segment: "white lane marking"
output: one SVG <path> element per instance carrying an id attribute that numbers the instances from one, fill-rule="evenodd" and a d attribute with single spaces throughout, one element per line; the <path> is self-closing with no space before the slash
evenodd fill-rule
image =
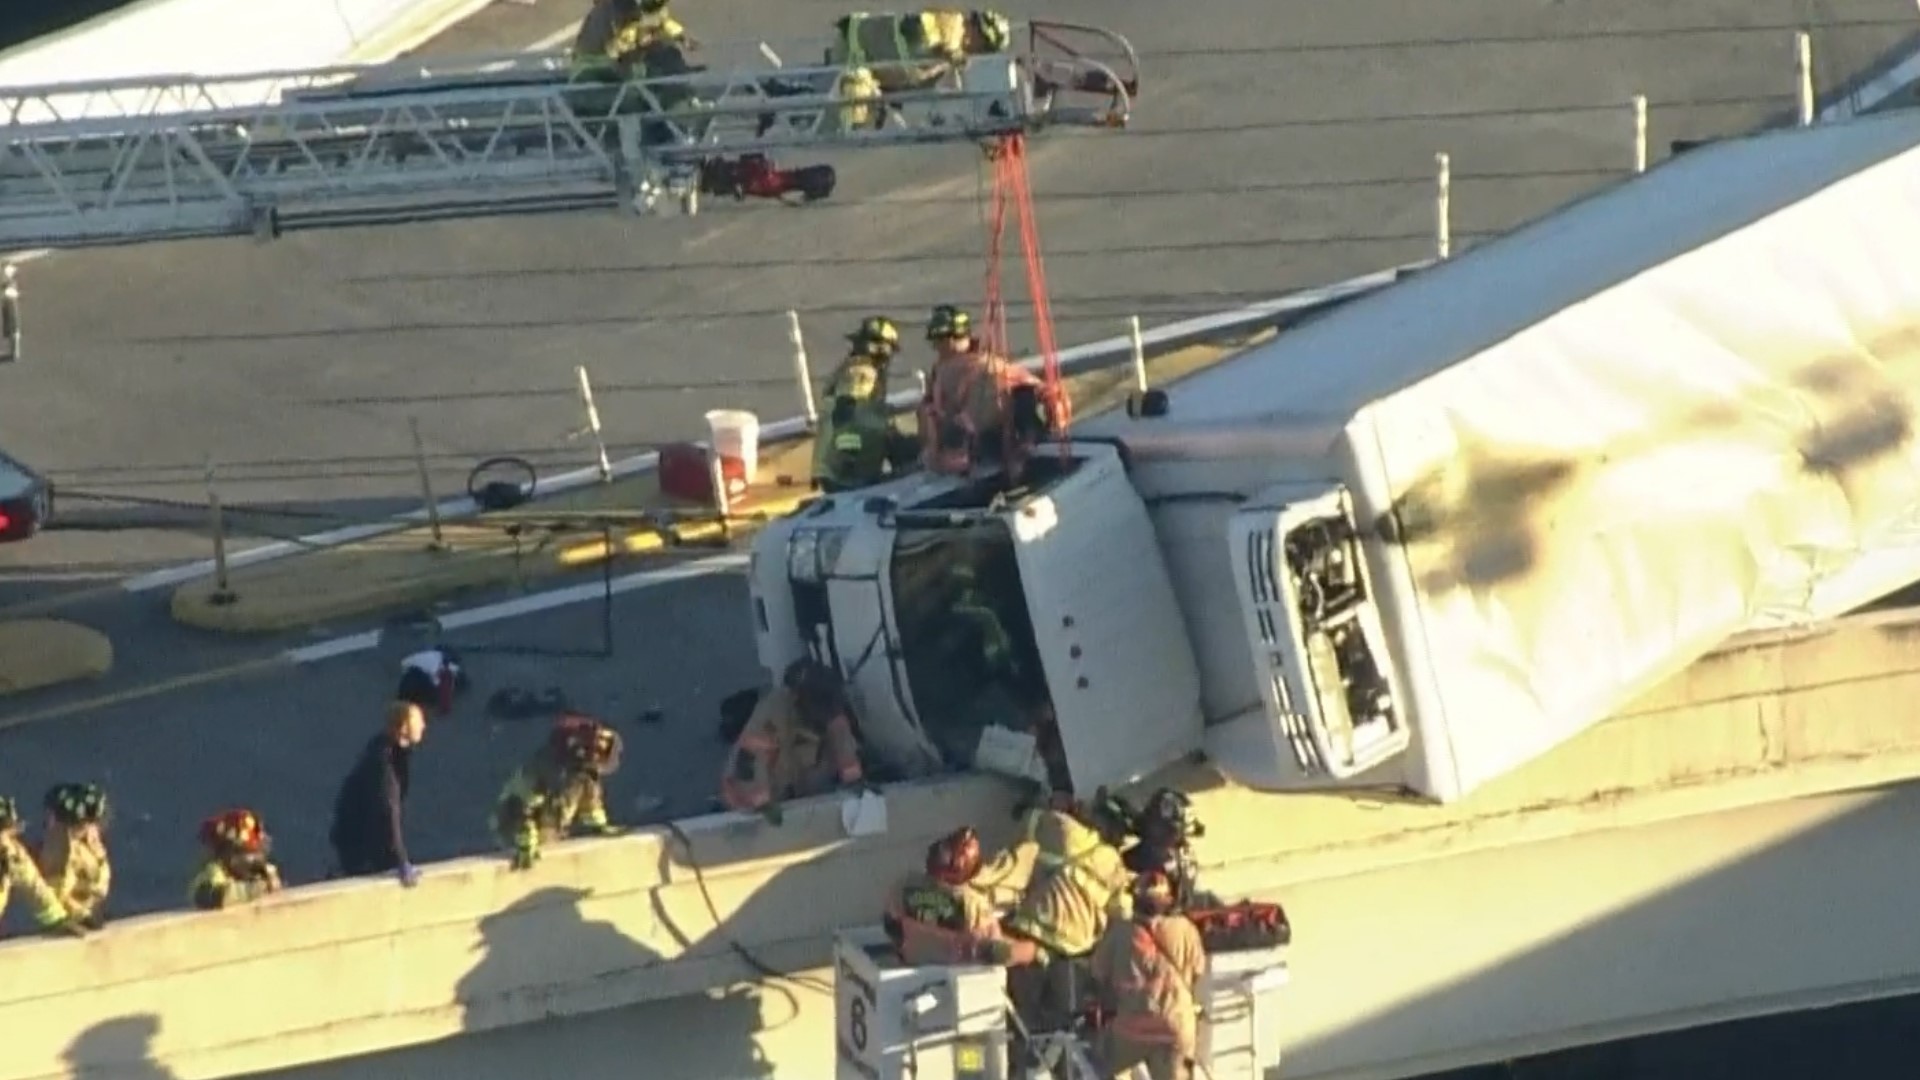
<path id="1" fill-rule="evenodd" d="M 750 557 L 744 553 L 731 553 L 697 560 L 669 568 L 638 572 L 613 579 L 610 583 L 589 582 L 475 607 L 440 617 L 438 621 L 442 630 L 456 630 L 548 611 L 560 607 L 597 600 L 609 592 L 616 595 L 746 567 Z M 284 655 L 293 664 L 306 664 L 373 649 L 379 645 L 380 631 L 367 631 L 289 650 Z"/>
<path id="2" fill-rule="evenodd" d="M 1149 347 L 1190 335 L 1223 330 L 1376 288 L 1391 282 L 1405 267 L 1396 267 L 1319 288 L 1304 290 L 1237 309 L 1155 327 L 1142 334 L 1143 343 Z M 230 569 L 285 558 L 311 550 L 347 544 L 412 528 L 428 520 L 424 508 L 379 521 L 326 531 L 232 553 L 227 557 Z M 129 578 L 123 586 L 127 591 L 139 593 L 177 585 L 211 575 L 214 561 L 206 559 Z M 1062 364 L 1075 364 L 1131 354 L 1131 338 L 1123 336 L 1061 350 L 1057 357 Z M 534 497 L 553 495 L 601 482 L 597 467 L 585 467 L 537 480 Z M 767 424 L 761 428 L 762 444 L 806 433 L 806 418 L 797 416 Z M 650 473 L 657 465 L 658 454 L 650 452 L 611 463 L 615 479 Z M 444 501 L 436 508 L 443 521 L 475 516 L 479 508 L 467 497 Z M 915 389 L 890 396 L 890 403 L 900 406 L 911 404 L 919 395 Z M 1035 357 L 1022 361 L 1029 368 L 1039 367 L 1042 359 Z"/>

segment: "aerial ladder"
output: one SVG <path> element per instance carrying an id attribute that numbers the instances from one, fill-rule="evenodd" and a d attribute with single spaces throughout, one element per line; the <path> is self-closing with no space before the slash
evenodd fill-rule
<path id="1" fill-rule="evenodd" d="M 213 236 L 277 237 L 288 231 L 607 207 L 654 214 L 672 206 L 695 214 L 701 194 L 761 194 L 774 155 L 967 142 L 994 144 L 1056 128 L 1124 128 L 1139 87 L 1135 50 L 1119 34 L 1077 24 L 1033 22 L 1008 52 L 968 58 L 932 84 L 869 101 L 844 94 L 842 67 L 787 67 L 763 44 L 756 63 L 683 69 L 619 83 L 572 81 L 564 53 L 403 62 L 223 76 L 170 76 L 0 89 L 7 152 L 0 160 L 0 251 L 112 245 Z M 817 198 L 831 188 L 831 170 L 798 173 L 801 196 Z"/>

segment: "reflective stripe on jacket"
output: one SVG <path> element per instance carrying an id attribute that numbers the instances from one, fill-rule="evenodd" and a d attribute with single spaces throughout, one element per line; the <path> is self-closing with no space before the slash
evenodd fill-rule
<path id="1" fill-rule="evenodd" d="M 660 42 L 676 41 L 685 37 L 685 28 L 665 10 L 641 14 L 638 18 L 622 20 L 608 0 L 598 0 L 581 25 L 570 52 L 570 58 L 575 72 L 613 67 L 628 57 Z"/>
<path id="2" fill-rule="evenodd" d="M 26 844 L 17 836 L 0 836 L 0 914 L 4 914 L 14 888 L 19 887 L 22 896 L 31 907 L 33 920 L 41 930 L 56 925 L 70 917 L 55 889 L 49 885 Z"/>
<path id="3" fill-rule="evenodd" d="M 512 850 L 536 853 L 544 843 L 563 839 L 576 829 L 600 829 L 608 824 L 602 781 L 587 770 L 569 767 L 549 748 L 544 747 L 509 778 L 496 803 L 492 824 L 497 840 Z"/>
<path id="4" fill-rule="evenodd" d="M 1065 813 L 1048 809 L 1030 817 L 1029 838 L 1022 846 L 1032 845 L 1033 871 L 1014 913 L 1007 919 L 1007 927 L 1063 957 L 1082 957 L 1094 947 L 1112 915 L 1125 913 L 1121 903 L 1129 879 L 1120 853 L 1094 830 Z"/>
<path id="5" fill-rule="evenodd" d="M 976 963 L 977 946 L 999 935 L 995 915 L 985 896 L 973 888 L 943 883 L 920 871 L 904 880 L 889 897 L 886 915 L 899 926 L 901 937 L 897 944 L 903 960 L 910 965 L 950 965 Z"/>
<path id="6" fill-rule="evenodd" d="M 264 897 L 278 890 L 281 884 L 278 869 L 273 863 L 261 860 L 256 863 L 257 872 L 236 874 L 218 859 L 209 859 L 189 884 L 188 901 L 191 906 L 203 910 L 216 910 L 247 903 Z"/>
<path id="7" fill-rule="evenodd" d="M 102 909 L 110 890 L 112 875 L 109 857 L 104 843 L 96 829 L 88 829 L 76 835 L 73 829 L 56 827 L 47 835 L 39 862 L 42 875 L 68 912 L 77 917 L 87 917 Z"/>
<path id="8" fill-rule="evenodd" d="M 840 33 L 829 53 L 829 65 L 870 69 L 870 75 L 881 89 L 894 92 L 927 85 L 938 80 L 965 58 L 967 15 L 963 9 L 931 9 L 906 15 L 851 13 L 837 24 Z"/>

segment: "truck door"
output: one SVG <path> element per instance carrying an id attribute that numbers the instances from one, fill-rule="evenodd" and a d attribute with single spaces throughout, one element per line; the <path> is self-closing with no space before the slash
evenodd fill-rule
<path id="1" fill-rule="evenodd" d="M 1353 519 L 1351 497 L 1342 485 L 1330 483 L 1276 485 L 1238 511 L 1228 535 L 1254 659 L 1277 739 L 1284 742 L 1305 778 L 1350 779 L 1406 751 L 1411 734 L 1400 709 L 1384 634 Z"/>
<path id="2" fill-rule="evenodd" d="M 1199 677 L 1180 609 L 1146 509 L 1115 454 L 1090 455 L 1073 473 L 1004 513 L 1075 793 L 1088 794 L 1101 785 L 1120 785 L 1146 775 L 1201 748 L 1203 732 Z"/>

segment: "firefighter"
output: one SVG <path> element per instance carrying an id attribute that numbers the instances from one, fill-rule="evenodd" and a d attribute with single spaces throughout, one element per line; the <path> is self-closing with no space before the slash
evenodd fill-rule
<path id="1" fill-rule="evenodd" d="M 329 836 L 340 872 L 348 877 L 393 873 L 404 886 L 413 887 L 420 876 L 413 865 L 405 841 L 405 804 L 410 787 L 411 755 L 426 733 L 426 706 L 401 699 L 390 704 L 382 730 L 367 742 L 337 792 Z"/>
<path id="2" fill-rule="evenodd" d="M 1005 15 L 986 9 L 931 8 L 905 14 L 855 13 L 843 17 L 834 24 L 835 40 L 826 54 L 826 66 L 866 72 L 880 91 L 891 92 L 930 88 L 971 56 L 996 54 L 1008 50 L 1012 41 L 1011 24 Z"/>
<path id="3" fill-rule="evenodd" d="M 189 903 L 200 910 L 218 910 L 251 902 L 282 890 L 283 884 L 278 868 L 268 857 L 272 841 L 258 815 L 247 809 L 232 809 L 205 820 L 199 828 L 199 837 L 205 856 L 202 866 L 189 886 Z"/>
<path id="4" fill-rule="evenodd" d="M 52 887 L 70 916 L 91 930 L 104 926 L 105 908 L 112 882 L 111 864 L 103 836 L 108 814 L 108 801 L 105 791 L 94 784 L 64 783 L 47 790 L 42 802 L 46 813 L 45 835 L 41 845 L 39 864 L 44 880 Z"/>
<path id="5" fill-rule="evenodd" d="M 923 872 L 912 874 L 892 892 L 882 924 L 906 964 L 915 966 L 962 964 L 995 957 L 999 937 L 996 914 L 986 895 L 972 885 L 984 867 L 980 840 L 974 829 L 963 826 L 928 847 Z"/>
<path id="6" fill-rule="evenodd" d="M 978 880 L 987 885 L 1004 879 L 1029 859 L 1033 868 L 1014 910 L 1001 924 L 1010 943 L 1003 960 L 1010 966 L 1008 985 L 1013 1002 L 1032 1030 L 1049 1031 L 1063 1027 L 1076 1010 L 1081 993 L 1078 970 L 1099 940 L 1111 915 L 1124 914 L 1128 876 L 1120 854 L 1117 816 L 1101 793 L 1091 805 L 1080 803 L 1067 792 L 1055 792 L 1046 807 L 1025 813 L 1023 840 L 984 869 Z"/>
<path id="7" fill-rule="evenodd" d="M 609 836 L 622 831 L 609 822 L 605 805 L 604 783 L 620 766 L 624 740 L 610 727 L 580 714 L 562 714 L 542 748 L 509 779 L 496 804 L 493 822 L 495 835 L 512 853 L 512 867 L 517 870 L 529 869 L 539 860 L 542 844 L 574 836 Z"/>
<path id="8" fill-rule="evenodd" d="M 79 920 L 72 918 L 56 892 L 46 881 L 23 834 L 23 824 L 17 803 L 10 797 L 0 796 L 0 914 L 4 914 L 14 888 L 19 888 L 23 897 L 32 907 L 36 928 L 42 933 L 83 936 L 87 929 Z"/>
<path id="9" fill-rule="evenodd" d="M 932 311 L 926 333 L 936 352 L 919 418 L 924 463 L 931 471 L 961 476 L 988 462 L 1008 457 L 1009 448 L 1021 453 L 1009 438 L 1009 420 L 1023 430 L 1016 442 L 1028 446 L 1036 440 L 1032 422 L 1019 420 L 1010 407 L 1013 398 L 1024 389 L 1029 400 L 1039 401 L 1042 389 L 1039 378 L 1009 360 L 985 349 L 974 336 L 971 315 L 953 305 L 942 305 Z"/>
<path id="10" fill-rule="evenodd" d="M 583 21 L 569 54 L 575 79 L 616 82 L 645 75 L 645 55 L 661 45 L 685 50 L 695 46 L 685 29 L 668 11 L 668 0 L 598 0 Z"/>
<path id="11" fill-rule="evenodd" d="M 1129 1076 L 1143 1064 L 1152 1080 L 1192 1080 L 1198 1048 L 1198 1006 L 1201 980 L 1206 968 L 1205 950 L 1197 926 L 1178 911 L 1175 884 L 1164 872 L 1150 871 L 1136 879 L 1131 890 L 1132 914 L 1128 919 L 1115 919 L 1100 939 L 1090 966 L 1104 1021 L 1095 1051 L 1106 1076 Z"/>
<path id="12" fill-rule="evenodd" d="M 809 657 L 788 665 L 780 685 L 764 692 L 729 755 L 721 781 L 721 800 L 728 809 L 745 812 L 762 812 L 778 823 L 778 803 L 864 783 L 865 778 L 848 706 L 838 673 Z"/>
<path id="13" fill-rule="evenodd" d="M 949 564 L 949 578 L 955 588 L 950 606 L 951 613 L 971 627 L 978 639 L 978 647 L 985 677 L 993 678 L 1016 673 L 1013 641 L 1002 620 L 980 589 L 977 572 L 973 565 L 963 560 Z"/>
<path id="14" fill-rule="evenodd" d="M 909 441 L 896 429 L 886 398 L 890 364 L 897 352 L 900 338 L 897 326 L 883 316 L 866 318 L 849 338 L 850 352 L 828 379 L 824 395 L 828 408 L 828 420 L 816 437 L 814 474 L 822 489 L 830 492 L 868 486 L 883 480 L 889 467 L 908 458 L 903 446 Z"/>
<path id="15" fill-rule="evenodd" d="M 1221 906 L 1218 898 L 1198 888 L 1197 873 L 1191 842 L 1205 834 L 1204 826 L 1192 814 L 1191 801 L 1185 793 L 1167 787 L 1155 791 L 1136 819 L 1138 842 L 1124 850 L 1124 860 L 1129 871 L 1137 875 L 1153 870 L 1163 871 L 1173 882 L 1180 911 Z"/>

